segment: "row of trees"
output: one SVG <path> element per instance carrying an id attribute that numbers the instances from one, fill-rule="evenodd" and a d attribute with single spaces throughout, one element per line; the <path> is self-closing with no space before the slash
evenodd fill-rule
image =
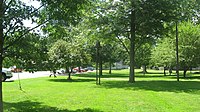
<path id="1" fill-rule="evenodd" d="M 179 24 L 179 53 L 180 61 L 179 59 L 180 65 L 180 66 L 184 71 L 184 77 L 186 77 L 186 72 L 193 67 L 198 67 L 200 63 L 200 55 L 199 57 L 200 49 L 200 31 L 199 33 L 200 26 L 197 24 L 195 25 L 190 21 L 186 22 L 184 22 Z M 164 37 L 163 39 L 159 40 L 156 46 L 154 49 L 153 49 L 151 58 L 152 57 L 151 61 L 153 65 L 160 66 L 169 67 L 167 68 L 172 68 L 176 66 L 175 43 L 175 32 L 173 29 L 169 34 Z"/>
<path id="2" fill-rule="evenodd" d="M 195 0 L 173 0 L 169 1 L 163 0 L 62 0 L 36 0 L 42 3 L 40 7 L 36 8 L 32 6 L 28 6 L 20 0 L 0 0 L 0 80 L 2 76 L 2 66 L 18 65 L 26 69 L 32 68 L 39 69 L 45 69 L 66 68 L 66 70 L 75 66 L 80 66 L 90 64 L 96 60 L 95 47 L 96 40 L 101 42 L 101 51 L 100 56 L 102 60 L 101 64 L 106 63 L 110 63 L 110 67 L 115 61 L 125 60 L 130 66 L 130 73 L 129 82 L 135 82 L 135 77 L 134 68 L 137 67 L 143 66 L 145 74 L 147 65 L 174 67 L 176 58 L 175 53 L 175 23 L 179 23 L 179 48 L 180 62 L 184 69 L 185 73 L 189 68 L 199 66 L 199 46 L 200 41 L 199 34 L 199 22 L 198 18 L 199 14 L 199 2 Z M 37 23 L 37 26 L 31 28 L 27 27 L 23 24 L 23 20 L 30 20 L 35 23 Z M 2 82 L 0 82 L 0 107 L 3 107 L 2 98 Z M 38 26 L 43 31 L 43 35 L 34 31 Z M 4 108 L 0 108 L 0 112 L 2 112 Z"/>

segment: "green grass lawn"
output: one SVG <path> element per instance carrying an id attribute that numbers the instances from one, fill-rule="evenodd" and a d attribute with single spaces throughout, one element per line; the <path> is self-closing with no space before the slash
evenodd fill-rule
<path id="1" fill-rule="evenodd" d="M 95 78 L 95 73 L 82 74 L 78 75 L 72 76 L 73 80 L 71 81 L 67 81 L 67 76 L 59 76 L 56 78 L 50 77 L 52 78 L 46 77 L 34 79 L 27 79 L 21 80 L 22 87 L 23 91 L 19 90 L 18 81 L 10 82 L 4 82 L 3 85 L 4 111 L 7 112 L 200 112 L 200 74 L 192 75 L 190 73 L 186 79 L 181 78 L 180 82 L 176 82 L 176 76 L 163 76 L 162 71 L 150 71 L 145 76 L 139 72 L 139 70 L 136 71 L 136 83 L 128 83 L 128 70 L 115 70 L 112 75 L 106 74 L 109 72 L 104 70 L 104 74 L 101 80 L 101 85 L 96 85 Z"/>

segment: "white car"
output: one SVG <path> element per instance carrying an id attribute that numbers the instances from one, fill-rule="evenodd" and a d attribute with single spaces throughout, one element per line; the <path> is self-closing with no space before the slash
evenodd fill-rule
<path id="1" fill-rule="evenodd" d="M 3 82 L 7 79 L 13 77 L 13 75 L 11 71 L 11 69 L 3 68 L 2 69 L 2 82 Z"/>

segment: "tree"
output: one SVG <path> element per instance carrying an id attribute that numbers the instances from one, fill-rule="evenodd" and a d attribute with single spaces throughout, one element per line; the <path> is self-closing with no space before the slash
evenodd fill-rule
<path id="1" fill-rule="evenodd" d="M 82 9 L 85 3 L 87 3 L 87 0 L 83 0 L 79 1 L 80 0 L 73 1 L 73 2 L 69 0 L 65 1 L 61 1 L 57 0 L 56 1 L 48 0 L 41 0 L 41 6 L 37 9 L 32 6 L 28 6 L 24 3 L 19 0 L 1 0 L 0 3 L 0 47 L 0 79 L 1 81 L 2 73 L 2 65 L 3 61 L 5 52 L 9 52 L 10 47 L 18 43 L 22 40 L 23 40 L 25 35 L 32 31 L 36 28 L 47 23 L 50 23 L 63 22 L 63 17 L 66 23 L 68 19 L 74 21 L 68 21 L 69 23 L 71 22 L 76 23 L 79 15 L 81 12 L 80 10 Z M 23 23 L 24 20 L 31 20 L 32 22 L 36 22 L 39 24 L 38 25 L 32 28 L 25 27 Z M 3 110 L 2 95 L 2 82 L 0 82 L 0 112 L 4 111 Z M 62 10 L 62 13 L 58 12 Z"/>
<path id="2" fill-rule="evenodd" d="M 62 67 L 66 68 L 66 72 L 70 67 L 71 71 L 69 72 L 69 76 L 68 79 L 71 79 L 71 76 L 70 78 L 72 71 L 73 67 L 77 66 L 79 65 L 81 60 L 84 59 L 85 55 L 80 51 L 84 51 L 84 49 L 79 46 L 83 46 L 82 45 L 78 43 L 80 42 L 73 40 L 70 42 L 68 42 L 64 40 L 59 40 L 55 42 L 52 46 L 53 47 L 50 47 L 48 54 L 50 58 L 50 59 L 54 65 L 55 65 L 53 69 L 60 68 L 64 68 Z"/>
<path id="3" fill-rule="evenodd" d="M 152 45 L 148 43 L 144 43 L 143 45 L 139 45 L 141 46 L 137 48 L 135 52 L 137 53 L 135 53 L 136 55 L 135 59 L 136 65 L 136 66 L 144 68 L 143 69 L 143 74 L 147 73 L 146 67 L 147 67 L 148 64 L 149 66 L 150 61 L 152 46 Z"/>
<path id="4" fill-rule="evenodd" d="M 186 77 L 186 73 L 189 68 L 199 66 L 200 62 L 199 60 L 200 58 L 199 54 L 200 38 L 199 32 L 200 26 L 189 21 L 188 22 L 184 22 L 179 24 L 179 44 L 180 50 L 179 48 L 180 64 L 182 66 L 180 66 L 184 71 L 184 77 Z M 172 31 L 170 34 L 159 42 L 156 48 L 153 50 L 152 55 L 152 61 L 153 61 L 155 65 L 168 66 L 174 66 L 175 64 L 175 34 L 174 32 L 176 31 Z"/>
<path id="5" fill-rule="evenodd" d="M 200 55 L 199 57 L 200 50 L 199 52 L 200 46 L 200 35 L 199 33 L 200 25 L 195 25 L 189 21 L 190 22 L 184 22 L 179 25 L 179 42 L 180 50 L 179 48 L 180 56 L 180 67 L 183 68 L 184 72 L 184 77 L 186 77 L 186 73 L 190 68 L 199 66 L 200 64 Z"/>
<path id="6" fill-rule="evenodd" d="M 142 43 L 138 45 L 143 45 L 142 41 L 147 39 L 150 41 L 154 41 L 158 38 L 163 36 L 162 35 L 166 32 L 166 28 L 164 27 L 165 23 L 174 20 L 175 15 L 174 11 L 175 12 L 177 8 L 182 2 L 174 1 L 158 0 L 154 1 L 148 0 L 143 1 L 139 0 L 134 1 L 132 0 L 121 0 L 117 1 L 108 1 L 110 2 L 100 1 L 98 2 L 96 8 L 97 10 L 93 11 L 95 20 L 96 20 L 98 27 L 99 30 L 106 31 L 115 35 L 115 36 L 120 42 L 129 54 L 130 56 L 130 73 L 129 82 L 134 82 L 134 68 L 136 64 L 134 61 L 135 61 L 135 49 L 140 46 L 136 46 L 136 44 L 141 42 Z M 123 41 L 125 40 L 129 40 L 128 45 Z"/>
<path id="7" fill-rule="evenodd" d="M 172 38 L 168 37 L 166 37 L 158 41 L 157 46 L 156 45 L 155 49 L 153 49 L 151 57 L 151 64 L 155 66 L 171 67 L 175 66 L 176 59 L 175 52 L 175 42 Z M 165 68 L 164 70 L 164 75 L 166 75 Z"/>

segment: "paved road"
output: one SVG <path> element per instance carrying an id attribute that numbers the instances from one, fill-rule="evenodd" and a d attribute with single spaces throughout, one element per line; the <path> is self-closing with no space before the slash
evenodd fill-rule
<path id="1" fill-rule="evenodd" d="M 13 77 L 9 79 L 5 80 L 7 81 L 9 81 L 18 80 L 19 78 L 22 79 L 32 78 L 43 77 L 47 77 L 51 74 L 50 73 L 49 71 L 39 71 L 37 72 L 31 73 L 27 72 L 17 73 L 13 73 Z"/>

